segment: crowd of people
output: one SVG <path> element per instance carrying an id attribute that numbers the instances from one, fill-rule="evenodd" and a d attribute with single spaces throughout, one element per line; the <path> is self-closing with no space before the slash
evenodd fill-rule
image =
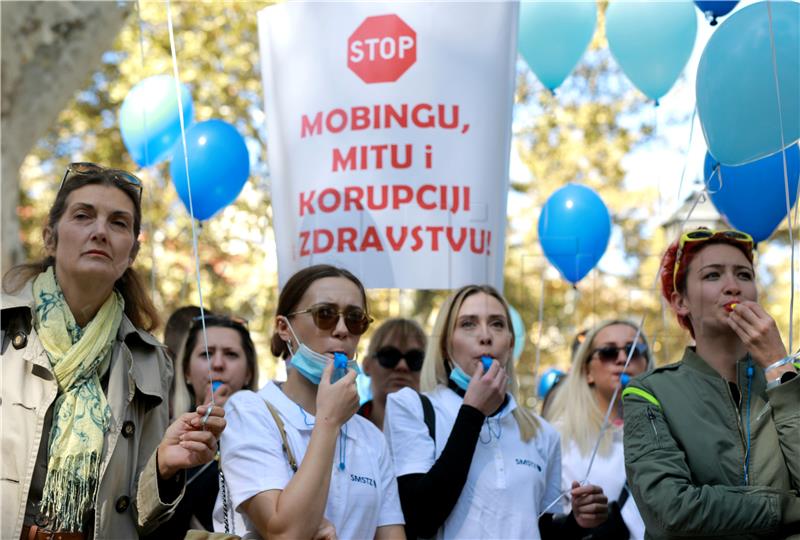
<path id="1" fill-rule="evenodd" d="M 139 248 L 142 184 L 132 173 L 78 162 L 67 168 L 43 232 L 44 259 L 12 268 L 2 279 L 2 500 L 0 506 L 2 537 L 24 540 L 75 540 L 129 538 L 210 538 L 211 531 L 248 538 L 292 539 L 515 538 L 800 538 L 800 362 L 785 346 L 773 318 L 758 304 L 751 237 L 741 231 L 697 229 L 685 233 L 668 247 L 660 265 L 661 293 L 692 340 L 680 362 L 659 368 L 640 325 L 616 314 L 577 335 L 569 371 L 550 392 L 541 416 L 528 409 L 521 398 L 513 356 L 515 336 L 507 301 L 499 291 L 483 283 L 460 287 L 439 307 L 431 333 L 411 319 L 385 319 L 373 330 L 361 364 L 355 360 L 360 341 L 374 323 L 361 280 L 346 269 L 319 264 L 296 272 L 280 290 L 270 343 L 271 355 L 286 362 L 286 380 L 258 385 L 258 358 L 247 320 L 190 306 L 176 311 L 165 326 L 164 347 L 150 333 L 160 326 L 159 316 L 133 265 Z M 362 371 L 370 377 L 371 400 L 360 404 L 355 378 Z"/>

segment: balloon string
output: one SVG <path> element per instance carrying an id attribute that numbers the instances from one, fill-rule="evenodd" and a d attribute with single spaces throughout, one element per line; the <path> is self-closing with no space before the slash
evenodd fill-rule
<path id="1" fill-rule="evenodd" d="M 690 124 L 690 128 L 689 135 L 684 163 L 680 179 L 678 190 L 678 202 L 680 205 L 680 199 L 683 185 L 687 168 L 689 161 L 689 155 L 691 150 L 691 146 L 693 138 L 694 126 L 697 111 L 697 107 L 695 103 L 692 114 Z"/>
<path id="2" fill-rule="evenodd" d="M 793 239 L 793 229 L 796 224 L 792 219 L 791 206 L 787 168 L 786 147 L 784 136 L 784 128 L 782 118 L 782 107 L 778 74 L 777 69 L 777 56 L 773 26 L 773 22 L 771 6 L 771 1 L 767 1 L 766 5 L 768 17 L 773 75 L 776 93 L 777 110 L 781 144 L 781 148 L 785 193 L 785 199 L 788 223 L 790 250 L 790 269 L 794 270 L 795 265 L 795 247 Z M 795 282 L 794 271 L 790 272 L 790 295 L 789 318 L 789 353 L 793 352 L 793 317 Z"/>
<path id="3" fill-rule="evenodd" d="M 545 285 L 546 283 L 544 269 L 542 275 L 542 281 L 538 309 L 538 326 L 535 357 L 535 363 L 533 373 L 534 382 L 536 380 L 540 368 L 541 352 L 541 345 L 543 330 L 544 308 Z"/>
<path id="4" fill-rule="evenodd" d="M 211 402 L 203 419 L 203 427 L 215 403 L 213 388 L 211 359 L 208 350 L 208 344 L 206 328 L 205 313 L 201 282 L 197 228 L 193 210 L 186 133 L 183 114 L 183 108 L 181 86 L 175 45 L 171 7 L 171 1 L 167 0 L 167 9 L 168 29 L 173 71 L 175 84 L 182 145 L 187 186 L 192 235 L 192 243 L 200 311 L 202 334 L 208 368 L 209 383 L 212 389 L 211 394 Z"/>
<path id="5" fill-rule="evenodd" d="M 150 234 L 151 269 L 150 274 L 151 298 L 156 298 L 156 278 L 157 274 L 156 267 L 156 255 L 154 234 L 154 229 L 148 220 L 144 227 Z M 143 20 L 141 14 L 141 5 L 139 0 L 136 0 L 135 9 L 137 15 L 140 58 L 142 69 L 146 68 L 144 50 L 144 35 Z M 144 129 L 146 135 L 144 147 L 145 163 L 149 166 L 149 147 L 147 135 L 149 132 L 147 118 L 147 108 L 143 107 L 141 112 Z M 146 197 L 149 204 L 152 204 L 154 199 L 152 190 L 148 190 Z"/>

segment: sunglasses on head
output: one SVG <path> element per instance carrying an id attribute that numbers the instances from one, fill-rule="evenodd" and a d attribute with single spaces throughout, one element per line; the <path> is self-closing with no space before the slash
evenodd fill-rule
<path id="1" fill-rule="evenodd" d="M 301 314 L 310 313 L 316 327 L 324 331 L 332 330 L 338 323 L 340 316 L 344 318 L 345 325 L 349 332 L 354 335 L 361 335 L 367 330 L 373 319 L 369 317 L 363 309 L 355 306 L 348 306 L 341 311 L 335 304 L 329 303 L 320 303 L 312 306 L 306 309 L 293 312 L 288 314 L 287 317 Z"/>
<path id="2" fill-rule="evenodd" d="M 81 176 L 98 175 L 106 175 L 124 184 L 133 186 L 137 191 L 139 202 L 141 199 L 143 185 L 141 180 L 133 174 L 123 170 L 107 168 L 90 162 L 76 162 L 70 164 L 66 170 L 59 187 L 59 193 L 67 182 L 74 178 Z"/>
<path id="3" fill-rule="evenodd" d="M 411 371 L 417 371 L 421 370 L 424 358 L 424 351 L 420 349 L 410 349 L 404 352 L 393 346 L 384 346 L 377 351 L 374 355 L 380 365 L 387 369 L 394 369 L 399 363 L 401 359 L 405 359 L 406 363 Z"/>
<path id="4" fill-rule="evenodd" d="M 673 270 L 673 287 L 675 292 L 677 292 L 677 274 L 684 248 L 687 243 L 707 241 L 715 237 L 723 237 L 745 245 L 750 251 L 754 244 L 752 237 L 748 234 L 741 231 L 733 230 L 721 230 L 715 231 L 704 228 L 693 230 L 685 233 L 680 237 Z"/>
<path id="5" fill-rule="evenodd" d="M 635 343 L 630 342 L 621 347 L 619 347 L 612 345 L 603 346 L 593 350 L 590 358 L 596 354 L 602 362 L 612 362 L 618 359 L 620 350 L 624 353 L 626 359 L 630 352 L 631 348 L 633 348 L 633 352 L 631 356 L 631 361 L 637 361 L 646 358 L 646 354 L 648 349 L 644 343 Z"/>

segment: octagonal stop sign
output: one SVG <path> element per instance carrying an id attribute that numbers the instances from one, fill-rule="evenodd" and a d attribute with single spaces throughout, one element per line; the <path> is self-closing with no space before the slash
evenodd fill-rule
<path id="1" fill-rule="evenodd" d="M 348 67 L 366 83 L 394 82 L 416 62 L 416 32 L 395 14 L 368 17 L 361 23 L 348 39 Z"/>

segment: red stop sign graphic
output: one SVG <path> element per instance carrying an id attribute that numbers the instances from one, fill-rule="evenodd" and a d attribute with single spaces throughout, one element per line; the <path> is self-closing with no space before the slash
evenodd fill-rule
<path id="1" fill-rule="evenodd" d="M 372 16 L 365 19 L 348 39 L 348 67 L 366 83 L 394 82 L 416 62 L 416 32 L 394 13 L 389 15 Z"/>

